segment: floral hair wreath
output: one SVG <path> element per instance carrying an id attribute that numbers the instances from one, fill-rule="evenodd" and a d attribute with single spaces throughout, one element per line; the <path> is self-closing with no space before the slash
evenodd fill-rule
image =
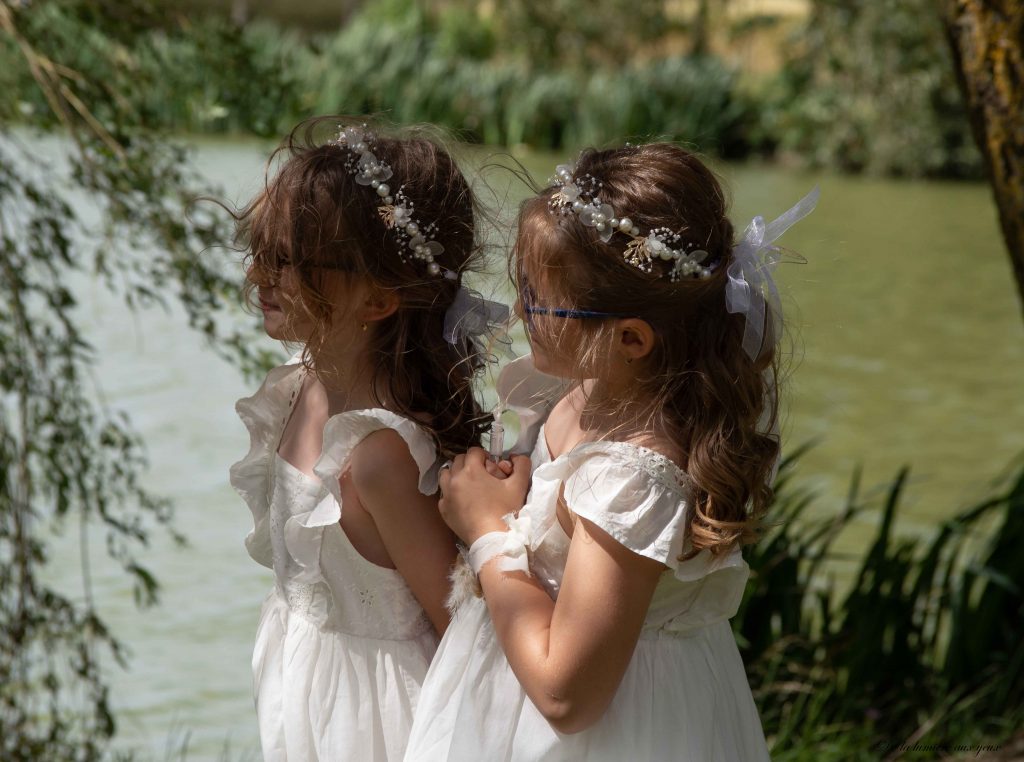
<path id="1" fill-rule="evenodd" d="M 436 260 L 446 250 L 433 236 L 437 230 L 436 222 L 423 223 L 415 216 L 414 203 L 406 197 L 401 185 L 394 194 L 387 183 L 394 175 L 388 163 L 379 160 L 368 148 L 376 137 L 363 126 L 339 126 L 339 134 L 330 143 L 349 152 L 350 156 L 345 165 L 357 184 L 373 188 L 381 202 L 376 211 L 387 228 L 394 231 L 400 242 L 399 255 L 404 263 L 410 258 L 425 262 L 430 275 L 442 275 L 449 280 L 459 281 L 458 273 L 439 264 Z M 445 313 L 443 336 L 448 343 L 458 346 L 467 339 L 475 343 L 488 335 L 491 344 L 502 346 L 511 345 L 504 335 L 510 311 L 507 306 L 484 298 L 478 293 L 460 284 L 454 300 Z"/>
<path id="2" fill-rule="evenodd" d="M 670 281 L 675 282 L 684 277 L 709 278 L 718 263 L 703 264 L 710 255 L 706 250 L 697 248 L 690 241 L 679 247 L 681 236 L 667 227 L 653 228 L 645 237 L 629 217 L 618 217 L 610 205 L 601 201 L 599 194 L 603 184 L 590 174 L 576 178 L 574 166 L 566 164 L 556 166 L 556 175 L 550 182 L 559 189 L 548 202 L 552 209 L 564 214 L 574 212 L 585 226 L 594 227 L 603 242 L 607 243 L 616 231 L 633 238 L 624 251 L 623 259 L 629 264 L 646 273 L 652 272 L 654 259 L 674 262 L 669 272 Z"/>
<path id="3" fill-rule="evenodd" d="M 444 253 L 444 247 L 432 237 L 438 230 L 434 221 L 424 224 L 415 215 L 415 204 L 406 197 L 401 186 L 394 193 L 387 183 L 393 176 L 393 171 L 387 163 L 377 159 L 369 147 L 376 137 L 363 126 L 359 127 L 351 126 L 339 127 L 339 134 L 330 143 L 348 151 L 351 155 L 345 165 L 349 172 L 354 175 L 357 184 L 373 188 L 381 202 L 377 211 L 387 228 L 393 230 L 400 242 L 399 255 L 404 263 L 410 258 L 424 262 L 429 275 L 442 275 L 449 280 L 458 280 L 458 273 L 444 267 L 435 260 Z"/>
<path id="4" fill-rule="evenodd" d="M 756 361 L 781 335 L 781 299 L 772 275 L 782 256 L 782 250 L 774 244 L 790 227 L 814 211 L 820 196 L 820 189 L 816 185 L 810 192 L 783 214 L 767 223 L 762 216 L 755 217 L 748 226 L 742 239 L 732 247 L 725 288 L 726 309 L 730 313 L 743 315 L 745 323 L 741 346 L 751 360 Z M 624 260 L 644 272 L 651 272 L 654 258 L 675 262 L 668 275 L 673 282 L 689 275 L 707 279 L 719 265 L 722 259 L 703 265 L 710 253 L 702 249 L 691 249 L 692 243 L 680 248 L 673 248 L 682 238 L 668 228 L 655 228 L 645 238 L 628 217 L 617 217 L 610 205 L 601 202 L 599 195 L 602 183 L 589 174 L 577 179 L 573 165 L 558 165 L 552 185 L 559 188 L 548 204 L 559 213 L 575 212 L 584 225 L 594 228 L 606 244 L 617 230 L 633 238 L 624 251 Z"/>

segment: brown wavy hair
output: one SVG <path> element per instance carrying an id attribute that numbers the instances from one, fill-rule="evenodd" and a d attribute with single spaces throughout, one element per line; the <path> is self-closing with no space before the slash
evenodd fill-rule
<path id="1" fill-rule="evenodd" d="M 375 324 L 371 342 L 374 395 L 383 390 L 389 408 L 416 421 L 433 436 L 442 454 L 448 457 L 477 444 L 488 419 L 482 412 L 473 391 L 474 378 L 484 365 L 485 355 L 476 341 L 464 339 L 454 346 L 443 338 L 445 312 L 454 300 L 464 274 L 482 268 L 483 253 L 477 230 L 479 208 L 468 182 L 437 136 L 424 128 L 391 129 L 375 123 L 371 151 L 394 170 L 389 183 L 397 193 L 399 186 L 421 224 L 437 223 L 432 238 L 445 247 L 438 263 L 459 276 L 455 280 L 428 274 L 425 264 L 408 257 L 407 244 L 385 225 L 378 211 L 379 198 L 372 187 L 358 185 L 347 165 L 351 152 L 328 141 L 349 120 L 336 116 L 314 118 L 298 125 L 270 157 L 264 190 L 235 215 L 237 226 L 236 245 L 244 251 L 248 275 L 245 291 L 247 305 L 254 306 L 254 289 L 262 283 L 277 283 L 283 267 L 292 267 L 298 278 L 301 306 L 315 326 L 303 349 L 302 363 L 328 384 L 329 372 L 313 367 L 313 358 L 330 339 L 336 306 L 325 295 L 326 271 L 340 272 L 347 282 L 398 294 L 398 310 Z"/>
<path id="2" fill-rule="evenodd" d="M 637 382 L 613 399 L 600 382 L 601 368 L 611 361 L 616 319 L 537 320 L 529 327 L 530 339 L 544 347 L 573 346 L 573 374 L 577 382 L 597 379 L 587 398 L 588 411 L 620 421 L 629 416 L 656 441 L 668 443 L 695 486 L 694 507 L 687 532 L 693 548 L 681 561 L 706 548 L 717 554 L 755 539 L 772 492 L 769 480 L 780 449 L 775 429 L 778 413 L 777 390 L 779 368 L 772 335 L 766 338 L 766 349 L 754 363 L 741 347 L 745 317 L 727 312 L 724 293 L 734 237 L 724 192 L 716 177 L 695 155 L 673 144 L 656 143 L 605 150 L 584 150 L 575 164 L 575 177 L 591 176 L 602 183 L 600 198 L 644 232 L 664 226 L 681 236 L 681 241 L 710 252 L 705 264 L 716 264 L 709 279 L 683 278 L 673 284 L 666 275 L 670 263 L 655 259 L 652 273 L 645 273 L 623 260 L 630 237 L 616 232 L 606 244 L 573 213 L 561 214 L 548 205 L 558 188 L 551 186 L 523 202 L 511 265 L 514 278 L 543 281 L 544 306 L 613 313 L 645 320 L 657 334 L 653 352 L 638 361 Z"/>

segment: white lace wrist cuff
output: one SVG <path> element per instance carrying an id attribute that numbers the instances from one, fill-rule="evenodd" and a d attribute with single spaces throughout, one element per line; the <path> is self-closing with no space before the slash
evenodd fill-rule
<path id="1" fill-rule="evenodd" d="M 484 534 L 472 543 L 467 553 L 467 560 L 474 573 L 478 576 L 483 566 L 500 555 L 498 568 L 502 571 L 520 571 L 529 573 L 528 554 L 527 549 L 529 541 L 529 517 L 517 518 L 510 514 L 503 518 L 509 526 L 508 531 L 497 531 Z"/>

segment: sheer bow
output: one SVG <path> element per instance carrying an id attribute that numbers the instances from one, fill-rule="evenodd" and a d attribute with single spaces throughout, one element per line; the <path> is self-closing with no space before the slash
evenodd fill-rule
<path id="1" fill-rule="evenodd" d="M 485 299 L 480 293 L 461 285 L 454 300 L 445 314 L 443 333 L 444 339 L 449 343 L 457 346 L 465 339 L 476 340 L 485 335 L 490 338 L 487 348 L 496 343 L 505 344 L 509 349 L 511 341 L 503 334 L 509 317 L 509 309 L 506 305 Z"/>
<path id="2" fill-rule="evenodd" d="M 727 270 L 726 303 L 728 312 L 745 314 L 745 325 L 742 347 L 752 360 L 756 360 L 765 348 L 766 312 L 770 313 L 772 341 L 778 341 L 781 330 L 781 301 L 772 274 L 781 257 L 781 249 L 773 245 L 790 227 L 814 210 L 820 195 L 820 188 L 816 186 L 805 197 L 778 218 L 766 224 L 762 216 L 755 217 L 746 229 L 743 239 L 734 246 L 730 265 Z"/>

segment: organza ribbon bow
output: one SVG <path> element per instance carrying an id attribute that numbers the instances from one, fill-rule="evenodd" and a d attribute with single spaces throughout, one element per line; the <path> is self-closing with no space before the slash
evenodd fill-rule
<path id="1" fill-rule="evenodd" d="M 762 216 L 755 217 L 748 226 L 741 241 L 734 246 L 732 260 L 727 270 L 726 305 L 728 313 L 740 313 L 746 315 L 742 347 L 751 359 L 756 361 L 765 349 L 765 335 L 769 328 L 766 324 L 766 312 L 771 320 L 770 330 L 773 342 L 779 341 L 781 330 L 781 304 L 778 289 L 773 278 L 773 271 L 781 259 L 782 253 L 779 247 L 773 245 L 790 227 L 814 210 L 820 195 L 820 188 L 816 185 L 808 194 L 782 215 L 766 225 Z"/>
<path id="2" fill-rule="evenodd" d="M 461 285 L 452 304 L 445 313 L 443 332 L 444 339 L 450 344 L 459 345 L 466 338 L 475 340 L 484 335 L 491 337 L 488 347 L 499 343 L 509 350 L 512 342 L 505 334 L 510 311 L 507 305 L 485 299 L 481 294 Z"/>

